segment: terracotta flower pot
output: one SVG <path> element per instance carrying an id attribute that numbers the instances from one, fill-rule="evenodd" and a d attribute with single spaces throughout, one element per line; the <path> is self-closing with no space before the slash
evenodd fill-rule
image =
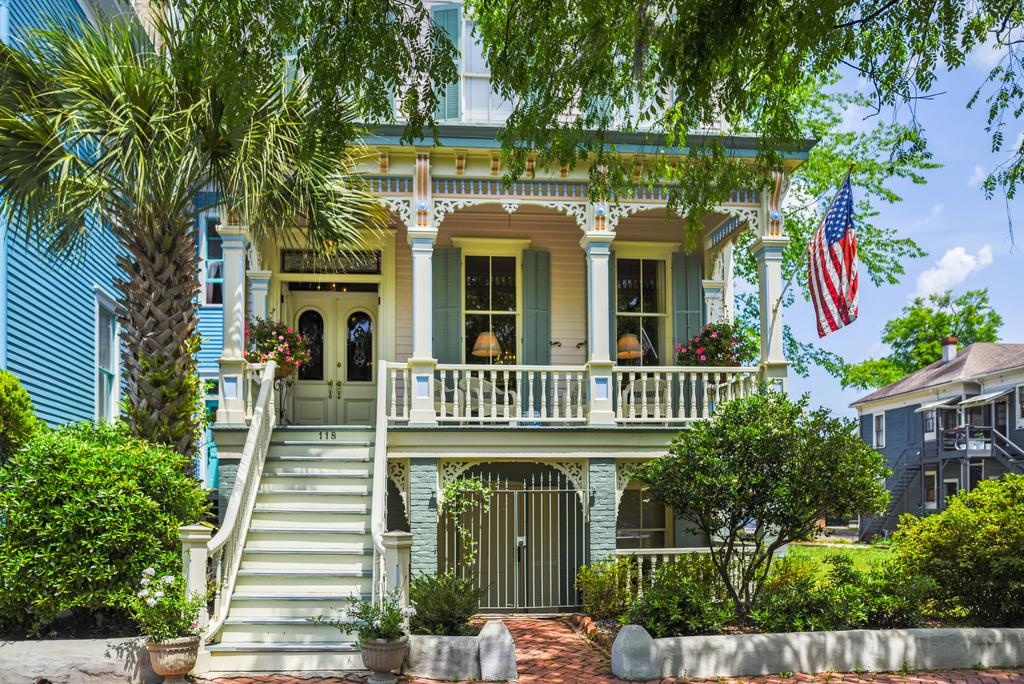
<path id="1" fill-rule="evenodd" d="M 188 674 L 195 666 L 197 659 L 200 640 L 199 636 L 192 636 L 156 642 L 147 640 L 147 645 L 153 670 L 156 674 L 170 678 L 165 680 L 165 684 L 176 682 L 185 682 L 184 675 Z"/>
<path id="2" fill-rule="evenodd" d="M 373 673 L 367 684 L 392 684 L 397 681 L 397 677 L 391 672 L 400 668 L 404 661 L 408 645 L 408 637 L 397 640 L 388 640 L 378 639 L 365 642 L 360 644 L 361 656 L 365 667 Z"/>

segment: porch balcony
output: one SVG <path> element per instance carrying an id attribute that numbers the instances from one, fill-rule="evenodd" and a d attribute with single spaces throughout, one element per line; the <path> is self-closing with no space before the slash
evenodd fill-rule
<path id="1" fill-rule="evenodd" d="M 710 417 L 722 402 L 754 393 L 758 383 L 758 367 L 612 366 L 610 371 L 583 366 L 556 366 L 445 364 L 435 365 L 431 382 L 422 384 L 415 391 L 428 393 L 432 398 L 432 412 L 413 421 L 413 363 L 387 363 L 384 374 L 387 380 L 383 393 L 388 424 L 394 426 L 408 424 L 450 426 L 534 427 L 546 425 L 588 425 L 611 403 L 613 425 L 677 425 Z M 606 418 L 598 423 L 608 425 Z"/>

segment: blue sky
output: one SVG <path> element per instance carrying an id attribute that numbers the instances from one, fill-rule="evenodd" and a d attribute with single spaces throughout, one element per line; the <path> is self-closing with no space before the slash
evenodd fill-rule
<path id="1" fill-rule="evenodd" d="M 1000 335 L 1003 341 L 1024 343 L 1024 307 L 1020 291 L 1024 286 L 1024 191 L 1010 203 L 1000 194 L 987 201 L 980 183 L 991 169 L 1011 156 L 1005 151 L 992 154 L 990 136 L 984 129 L 986 116 L 984 102 L 968 111 L 966 103 L 992 66 L 993 53 L 982 51 L 958 72 L 941 75 L 934 86 L 935 100 L 918 102 L 916 115 L 925 128 L 929 146 L 941 168 L 926 172 L 928 184 L 921 186 L 900 182 L 893 185 L 904 201 L 895 205 L 883 205 L 876 224 L 893 226 L 903 235 L 914 238 L 929 255 L 906 263 L 907 273 L 898 285 L 875 286 L 867 278 L 861 278 L 860 317 L 854 324 L 825 338 L 820 345 L 852 362 L 885 354 L 887 350 L 879 341 L 884 322 L 899 315 L 914 294 L 951 289 L 957 294 L 969 289 L 988 288 L 995 308 L 1005 319 Z M 825 406 L 842 415 L 856 415 L 847 405 L 863 393 L 842 389 L 838 382 L 819 369 L 813 369 L 809 378 L 792 377 L 790 388 L 792 394 L 810 393 L 811 403 Z M 784 314 L 797 336 L 804 340 L 817 339 L 810 303 L 799 301 Z M 1024 132 L 1024 119 L 1009 123 L 1005 137 L 1012 145 Z M 852 127 L 870 126 L 873 120 L 862 121 L 862 113 L 849 112 L 844 125 Z M 1011 241 L 1010 220 L 1015 221 L 1017 246 Z"/>

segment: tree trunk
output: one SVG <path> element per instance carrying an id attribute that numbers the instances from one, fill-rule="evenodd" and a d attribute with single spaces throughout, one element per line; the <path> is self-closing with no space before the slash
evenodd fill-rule
<path id="1" fill-rule="evenodd" d="M 126 251 L 118 259 L 126 277 L 118 282 L 121 295 L 118 317 L 121 329 L 126 419 L 134 435 L 150 441 L 169 445 L 191 459 L 195 455 L 197 434 L 201 421 L 201 384 L 197 375 L 196 356 L 198 349 L 197 323 L 198 267 L 197 230 L 191 217 L 178 217 L 165 221 L 134 221 L 129 217 L 113 229 Z"/>

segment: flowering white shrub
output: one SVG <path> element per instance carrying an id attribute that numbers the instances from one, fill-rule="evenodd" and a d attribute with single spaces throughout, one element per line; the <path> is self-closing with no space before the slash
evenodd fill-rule
<path id="1" fill-rule="evenodd" d="M 152 643 L 184 637 L 198 636 L 201 632 L 200 614 L 206 608 L 207 596 L 188 595 L 184 579 L 169 574 L 155 580 L 156 572 L 154 568 L 149 567 L 143 570 L 139 583 L 140 588 L 129 601 L 129 609 L 133 618 Z"/>

